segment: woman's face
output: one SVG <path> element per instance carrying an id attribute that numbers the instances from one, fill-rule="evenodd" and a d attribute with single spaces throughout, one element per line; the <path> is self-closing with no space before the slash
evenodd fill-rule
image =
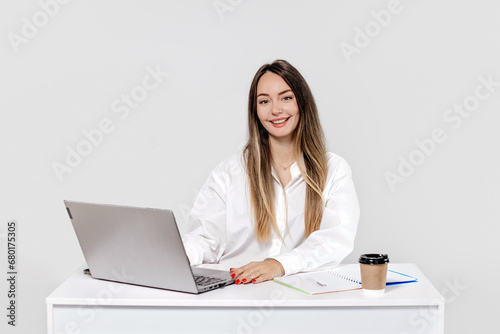
<path id="1" fill-rule="evenodd" d="M 260 121 L 271 137 L 275 139 L 292 139 L 295 128 L 296 129 L 299 119 L 299 110 L 295 96 L 291 89 L 283 79 L 277 74 L 270 72 L 266 72 L 261 77 L 257 86 L 257 114 Z"/>

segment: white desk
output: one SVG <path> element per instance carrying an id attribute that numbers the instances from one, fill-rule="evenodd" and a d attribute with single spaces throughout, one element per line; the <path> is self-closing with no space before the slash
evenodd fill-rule
<path id="1" fill-rule="evenodd" d="M 271 281 L 259 284 L 235 285 L 197 295 L 148 288 L 93 279 L 79 271 L 64 282 L 47 298 L 48 334 L 99 333 L 243 333 L 348 333 L 377 334 L 443 333 L 444 321 L 444 299 L 414 264 L 390 264 L 390 268 L 417 277 L 420 282 L 400 285 L 388 286 L 383 296 L 366 296 L 362 290 L 341 292 L 315 296 L 310 296 Z"/>

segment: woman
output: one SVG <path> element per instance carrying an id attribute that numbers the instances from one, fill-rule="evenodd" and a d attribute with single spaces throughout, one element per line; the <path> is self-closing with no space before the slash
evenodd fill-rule
<path id="1" fill-rule="evenodd" d="M 324 138 L 313 96 L 304 78 L 294 67 L 284 60 L 277 60 L 270 64 L 263 65 L 256 74 L 250 87 L 248 114 L 249 138 L 245 149 L 217 166 L 202 188 L 192 209 L 184 242 L 191 265 L 206 263 L 224 263 L 234 267 L 229 270 L 238 283 L 258 283 L 298 272 L 336 266 L 352 251 L 359 215 L 359 208 L 349 166 L 340 156 L 326 152 Z"/>

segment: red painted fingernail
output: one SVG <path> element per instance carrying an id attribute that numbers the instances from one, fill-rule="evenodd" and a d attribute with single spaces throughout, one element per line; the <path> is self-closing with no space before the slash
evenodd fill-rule
<path id="1" fill-rule="evenodd" d="M 253 278 L 252 283 L 256 283 L 256 279 L 254 279 Z"/>
<path id="2" fill-rule="evenodd" d="M 238 279 L 234 282 L 237 284 L 241 283 L 240 282 L 240 280 Z"/>
<path id="3" fill-rule="evenodd" d="M 247 281 L 248 280 L 244 279 L 242 281 L 243 283 Z"/>
<path id="4" fill-rule="evenodd" d="M 230 277 L 235 278 L 236 275 L 234 273 L 230 275 L 232 276 Z"/>
<path id="5" fill-rule="evenodd" d="M 228 270 L 233 271 L 234 268 L 231 268 Z"/>

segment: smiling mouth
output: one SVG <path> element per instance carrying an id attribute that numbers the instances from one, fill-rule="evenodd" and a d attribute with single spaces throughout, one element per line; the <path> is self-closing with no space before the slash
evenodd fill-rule
<path id="1" fill-rule="evenodd" d="M 284 123 L 290 119 L 290 117 L 289 117 L 287 118 L 286 118 L 278 120 L 270 121 L 272 124 L 280 124 Z"/>

